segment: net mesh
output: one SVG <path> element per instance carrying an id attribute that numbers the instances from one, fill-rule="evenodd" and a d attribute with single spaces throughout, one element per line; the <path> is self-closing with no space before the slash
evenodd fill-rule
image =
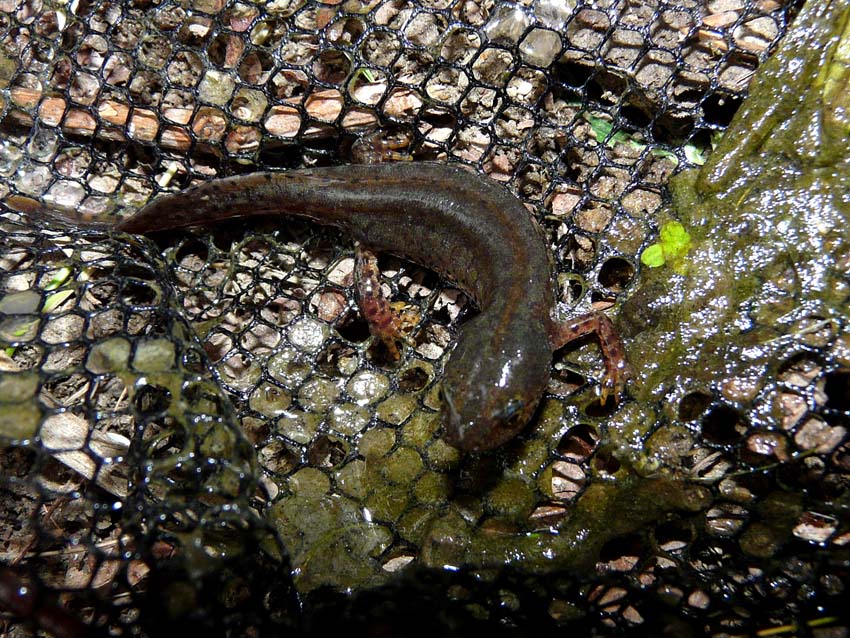
<path id="1" fill-rule="evenodd" d="M 754 71 L 777 45 L 797 7 L 776 0 L 696 2 L 484 2 L 144 0 L 55 2 L 0 0 L 0 494 L 0 606 L 4 633 L 152 635 L 199 628 L 230 635 L 358 629 L 464 631 L 484 624 L 509 631 L 568 626 L 592 634 L 745 635 L 760 631 L 846 637 L 847 512 L 850 339 L 840 319 L 811 319 L 791 352 L 756 380 L 721 379 L 706 385 L 683 379 L 661 403 L 601 404 L 594 398 L 603 363 L 590 341 L 559 351 L 541 411 L 528 431 L 496 455 L 466 458 L 439 439 L 439 379 L 459 326 L 472 310 L 467 299 L 428 270 L 388 256 L 380 259 L 383 286 L 413 319 L 412 343 L 396 365 L 373 345 L 354 301 L 352 241 L 339 232 L 298 221 L 241 220 L 149 238 L 52 224 L 28 214 L 36 200 L 107 221 L 195 181 L 259 170 L 346 163 L 363 135 L 402 139 L 413 159 L 462 162 L 512 189 L 541 224 L 555 257 L 559 299 L 576 312 L 619 307 L 640 294 L 641 252 L 658 235 L 670 176 L 702 161 L 744 97 Z"/>

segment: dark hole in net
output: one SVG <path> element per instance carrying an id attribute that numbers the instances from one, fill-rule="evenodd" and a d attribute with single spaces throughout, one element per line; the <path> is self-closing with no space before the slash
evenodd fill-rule
<path id="1" fill-rule="evenodd" d="M 523 198 L 533 201 L 539 200 L 545 191 L 546 185 L 548 181 L 545 177 L 541 178 L 541 175 L 545 176 L 545 170 L 534 165 L 524 167 L 518 175 L 518 191 Z"/>
<path id="2" fill-rule="evenodd" d="M 264 51 L 254 51 L 244 57 L 238 68 L 238 75 L 245 83 L 257 86 L 266 82 L 274 66 L 274 61 L 271 55 Z"/>
<path id="3" fill-rule="evenodd" d="M 154 385 L 145 385 L 137 390 L 134 397 L 134 405 L 136 412 L 148 418 L 154 418 L 165 414 L 170 406 L 171 400 L 171 394 L 166 388 Z"/>
<path id="4" fill-rule="evenodd" d="M 422 130 L 427 130 L 426 127 L 431 128 L 435 130 L 448 129 L 456 130 L 457 124 L 457 116 L 454 112 L 447 110 L 437 108 L 426 110 L 420 119 L 422 125 Z M 427 158 L 416 156 L 422 160 Z"/>
<path id="5" fill-rule="evenodd" d="M 116 282 L 109 280 L 100 280 L 92 282 L 85 291 L 94 298 L 102 303 L 104 306 L 113 302 L 118 286 Z"/>
<path id="6" fill-rule="evenodd" d="M 190 373 L 201 374 L 207 370 L 207 364 L 200 350 L 193 348 L 189 348 L 183 355 L 182 364 L 186 371 Z"/>
<path id="7" fill-rule="evenodd" d="M 789 485 L 799 486 L 805 489 L 810 497 L 820 500 L 828 500 L 840 498 L 847 492 L 850 487 L 845 469 L 843 472 L 830 471 L 833 467 L 825 465 L 819 458 L 805 459 L 804 465 L 789 479 L 789 472 L 783 472 L 782 479 Z"/>
<path id="8" fill-rule="evenodd" d="M 653 138 L 657 143 L 666 144 L 673 146 L 679 146 L 685 142 L 690 136 L 695 126 L 695 120 L 693 116 L 689 114 L 684 114 L 678 110 L 672 110 L 660 114 L 655 120 L 652 127 L 652 134 Z"/>
<path id="9" fill-rule="evenodd" d="M 604 544 L 599 553 L 599 561 L 605 563 L 623 560 L 634 562 L 630 559 L 638 558 L 644 555 L 646 551 L 644 540 L 638 534 L 631 534 L 614 538 Z"/>
<path id="10" fill-rule="evenodd" d="M 710 151 L 712 144 L 711 140 L 713 131 L 705 129 L 698 129 L 693 132 L 689 139 L 689 143 L 697 149 L 706 153 Z"/>
<path id="11" fill-rule="evenodd" d="M 563 154 L 563 158 L 559 165 L 561 173 L 568 182 L 579 183 L 584 180 L 583 171 L 582 150 L 577 147 L 570 146 Z"/>
<path id="12" fill-rule="evenodd" d="M 209 253 L 209 246 L 204 242 L 194 238 L 190 238 L 181 243 L 175 254 L 174 260 L 178 263 L 180 263 L 190 256 L 197 257 L 203 264 L 207 261 Z"/>
<path id="13" fill-rule="evenodd" d="M 704 439 L 710 442 L 722 445 L 729 445 L 740 441 L 747 428 L 746 420 L 739 411 L 729 406 L 719 405 L 711 409 L 703 418 L 701 422 L 701 429 Z"/>
<path id="14" fill-rule="evenodd" d="M 386 368 L 391 368 L 397 365 L 398 361 L 394 358 L 393 354 L 385 342 L 381 339 L 374 339 L 369 345 L 367 351 L 369 359 L 376 365 Z M 400 351 L 404 348 L 402 344 L 396 344 Z"/>
<path id="15" fill-rule="evenodd" d="M 561 439 L 557 447 L 557 451 L 561 456 L 583 459 L 589 457 L 597 445 L 599 438 L 598 434 L 593 426 L 586 424 L 580 424 L 570 429 Z"/>
<path id="16" fill-rule="evenodd" d="M 219 330 L 214 330 L 209 333 L 203 344 L 203 348 L 211 363 L 215 364 L 220 361 L 233 347 L 233 338 L 231 334 L 227 332 Z"/>
<path id="17" fill-rule="evenodd" d="M 602 286 L 614 292 L 622 292 L 633 279 L 636 271 L 632 263 L 625 259 L 618 257 L 614 257 L 606 260 L 599 271 L 598 280 Z"/>
<path id="18" fill-rule="evenodd" d="M 16 478 L 27 478 L 32 468 L 36 463 L 41 454 L 39 450 L 26 447 L 7 447 L 0 450 L 0 488 L 7 488 L 11 485 L 17 484 Z M 0 509 L 4 506 L 1 504 L 8 501 L 0 501 Z"/>
<path id="19" fill-rule="evenodd" d="M 343 18 L 335 22 L 331 30 L 337 32 L 338 36 L 335 41 L 346 43 L 356 42 L 362 36 L 366 29 L 366 25 L 362 19 L 358 18 Z"/>
<path id="20" fill-rule="evenodd" d="M 611 454 L 609 450 L 601 450 L 593 457 L 593 462 L 594 466 L 598 471 L 613 475 L 620 469 L 621 465 L 620 461 Z"/>
<path id="21" fill-rule="evenodd" d="M 565 396 L 573 393 L 587 384 L 587 378 L 571 368 L 562 365 L 555 368 L 549 387 L 550 391 L 561 396 Z M 560 355 L 556 355 L 556 360 L 559 360 Z"/>
<path id="22" fill-rule="evenodd" d="M 458 293 L 456 304 L 462 304 L 460 311 L 456 318 L 458 326 L 462 325 L 477 315 L 478 311 L 469 299 L 464 299 L 463 293 Z M 450 311 L 451 304 L 448 303 L 432 310 L 429 320 L 435 324 L 446 326 L 450 325 L 453 321 Z"/>
<path id="23" fill-rule="evenodd" d="M 337 129 L 331 125 L 322 124 L 313 121 L 310 128 L 315 127 L 317 134 L 315 139 L 304 140 L 302 149 L 304 162 L 308 165 L 323 166 L 333 164 L 339 157 L 339 144 L 335 139 L 338 134 Z"/>
<path id="24" fill-rule="evenodd" d="M 824 391 L 827 397 L 826 406 L 827 408 L 846 412 L 850 410 L 850 371 L 846 370 L 836 370 L 825 375 L 824 384 Z"/>
<path id="25" fill-rule="evenodd" d="M 422 389 L 427 385 L 429 378 L 427 371 L 420 367 L 414 366 L 404 371 L 399 375 L 398 382 L 399 390 L 407 392 L 417 391 Z"/>
<path id="26" fill-rule="evenodd" d="M 350 311 L 344 317 L 337 327 L 337 331 L 342 338 L 353 343 L 361 343 L 366 341 L 370 335 L 368 324 L 358 311 Z"/>
<path id="27" fill-rule="evenodd" d="M 348 447 L 346 443 L 340 439 L 334 436 L 322 435 L 317 438 L 309 447 L 307 451 L 307 459 L 310 464 L 315 467 L 323 467 L 332 468 L 344 461 L 348 454 Z"/>
<path id="28" fill-rule="evenodd" d="M 741 103 L 741 98 L 721 93 L 713 93 L 705 98 L 702 104 L 704 114 L 703 119 L 708 123 L 724 127 L 728 126 Z"/>
<path id="29" fill-rule="evenodd" d="M 288 143 L 278 140 L 270 139 L 263 142 L 259 155 L 259 164 L 265 167 L 271 168 L 292 169 L 301 165 L 303 160 L 303 147 Z"/>
<path id="30" fill-rule="evenodd" d="M 333 84 L 338 84 L 344 81 L 350 72 L 351 62 L 344 52 L 329 49 L 324 51 L 319 54 L 317 59 L 313 61 L 312 68 L 315 75 L 318 80 Z"/>
<path id="31" fill-rule="evenodd" d="M 596 242 L 591 238 L 584 235 L 576 234 L 572 234 L 569 238 L 561 251 L 561 259 L 571 266 L 571 270 L 581 272 L 588 270 L 594 263 L 596 256 Z"/>
<path id="32" fill-rule="evenodd" d="M 707 393 L 696 391 L 684 396 L 679 403 L 678 414 L 679 419 L 686 422 L 695 420 L 701 416 L 706 411 L 713 401 L 713 397 Z"/>
<path id="33" fill-rule="evenodd" d="M 695 540 L 691 547 L 690 554 L 695 561 L 699 561 L 701 571 L 708 575 L 713 572 L 722 572 L 729 567 L 730 557 L 738 555 L 739 551 L 734 541 L 725 539 L 713 538 L 702 536 Z"/>
<path id="34" fill-rule="evenodd" d="M 264 441 L 268 440 L 271 435 L 272 427 L 278 427 L 279 421 L 272 421 L 266 418 L 247 418 L 242 420 L 241 428 L 246 437 L 252 445 L 256 446 L 261 445 Z"/>
<path id="35" fill-rule="evenodd" d="M 662 524 L 656 527 L 654 535 L 657 546 L 666 551 L 675 551 L 683 548 L 691 543 L 695 537 L 695 531 L 691 525 L 685 521 L 671 521 Z"/>
<path id="36" fill-rule="evenodd" d="M 79 390 L 86 387 L 89 383 L 86 376 L 81 374 L 64 375 L 54 376 L 44 383 L 44 390 L 51 396 L 61 401 L 72 395 L 76 394 Z"/>
<path id="37" fill-rule="evenodd" d="M 207 56 L 214 66 L 222 68 L 225 64 L 228 47 L 238 45 L 238 39 L 232 34 L 217 34 L 212 40 L 210 45 L 207 48 Z"/>
<path id="38" fill-rule="evenodd" d="M 607 306 L 613 304 L 615 300 L 611 293 L 602 291 L 593 290 L 590 295 L 591 303 L 596 307 L 603 305 Z"/>
<path id="39" fill-rule="evenodd" d="M 153 305 L 158 299 L 158 292 L 149 283 L 137 280 L 125 279 L 122 286 L 123 299 L 130 305 Z"/>
<path id="40" fill-rule="evenodd" d="M 498 472 L 503 462 L 500 458 L 500 453 L 466 458 L 457 475 L 456 493 L 458 502 L 462 507 L 475 502 L 475 496 L 483 494 L 494 487 L 497 483 Z M 510 456 L 510 443 L 504 451 Z"/>
<path id="41" fill-rule="evenodd" d="M 632 128 L 639 129 L 645 128 L 651 124 L 652 120 L 645 110 L 637 106 L 628 104 L 620 108 L 620 115 Z"/>
<path id="42" fill-rule="evenodd" d="M 595 67 L 589 65 L 576 62 L 569 61 L 555 65 L 554 70 L 554 80 L 563 84 L 565 88 L 572 89 L 571 94 L 572 99 L 578 98 L 589 101 L 593 101 L 602 95 L 602 89 L 598 83 L 591 81 L 597 73 Z M 582 91 L 582 89 L 586 87 L 588 91 Z"/>

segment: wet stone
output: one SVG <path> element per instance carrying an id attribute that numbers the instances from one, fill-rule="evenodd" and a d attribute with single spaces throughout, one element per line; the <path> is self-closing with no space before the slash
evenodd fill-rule
<path id="1" fill-rule="evenodd" d="M 290 342 L 297 348 L 305 352 L 317 352 L 321 347 L 327 338 L 328 334 L 328 329 L 326 325 L 311 319 L 303 318 L 293 323 L 288 330 L 288 337 Z"/>
<path id="2" fill-rule="evenodd" d="M 385 375 L 376 373 L 370 370 L 365 370 L 355 374 L 351 379 L 346 386 L 346 390 L 351 398 L 360 405 L 365 405 L 374 403 L 385 396 L 389 388 L 389 380 Z"/>
<path id="3" fill-rule="evenodd" d="M 278 416 L 288 409 L 291 403 L 291 397 L 288 392 L 273 384 L 267 382 L 259 385 L 250 396 L 249 403 L 250 408 L 269 417 Z"/>
<path id="4" fill-rule="evenodd" d="M 321 418 L 319 415 L 299 410 L 288 410 L 277 419 L 276 424 L 276 430 L 282 435 L 297 443 L 304 444 L 310 442 L 317 431 Z"/>
<path id="5" fill-rule="evenodd" d="M 331 408 L 337 400 L 340 394 L 339 382 L 321 378 L 313 378 L 302 386 L 298 396 L 298 400 L 300 405 L 307 410 L 318 413 L 322 413 Z"/>
<path id="6" fill-rule="evenodd" d="M 287 348 L 282 350 L 269 359 L 267 366 L 269 374 L 289 389 L 295 389 L 309 377 L 312 372 L 312 365 L 303 355 L 292 349 Z"/>
<path id="7" fill-rule="evenodd" d="M 366 408 L 352 403 L 345 403 L 340 405 L 336 405 L 331 408 L 328 416 L 330 429 L 342 435 L 352 436 L 358 433 L 367 427 L 370 419 L 370 413 Z"/>

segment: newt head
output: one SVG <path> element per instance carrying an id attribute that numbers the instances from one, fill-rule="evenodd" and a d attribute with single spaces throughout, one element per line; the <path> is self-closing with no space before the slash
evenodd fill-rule
<path id="1" fill-rule="evenodd" d="M 486 341 L 484 333 L 469 331 L 460 339 L 446 366 L 441 388 L 442 400 L 442 422 L 444 439 L 450 445 L 466 452 L 484 452 L 500 446 L 518 434 L 530 420 L 548 383 L 550 370 L 551 352 L 544 332 L 538 340 L 526 333 L 522 335 L 509 335 L 494 348 L 493 342 Z M 508 345 L 517 337 L 525 342 Z M 483 344 L 477 342 L 476 333 L 481 337 Z"/>

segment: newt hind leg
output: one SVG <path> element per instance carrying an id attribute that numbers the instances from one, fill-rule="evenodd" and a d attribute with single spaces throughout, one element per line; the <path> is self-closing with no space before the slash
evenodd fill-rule
<path id="1" fill-rule="evenodd" d="M 566 322 L 554 322 L 550 338 L 553 350 L 557 350 L 573 340 L 595 333 L 598 337 L 605 365 L 605 374 L 600 385 L 600 398 L 603 403 L 611 394 L 618 403 L 625 388 L 627 381 L 632 378 L 632 373 L 627 361 L 624 347 L 611 320 L 603 312 L 593 311 Z"/>
<path id="2" fill-rule="evenodd" d="M 370 334 L 383 343 L 389 356 L 393 361 L 397 361 L 401 356 L 398 346 L 400 342 L 408 341 L 405 330 L 413 323 L 397 312 L 381 289 L 377 255 L 357 242 L 355 246 L 355 261 L 354 276 L 356 288 L 357 303 L 369 327 Z"/>

